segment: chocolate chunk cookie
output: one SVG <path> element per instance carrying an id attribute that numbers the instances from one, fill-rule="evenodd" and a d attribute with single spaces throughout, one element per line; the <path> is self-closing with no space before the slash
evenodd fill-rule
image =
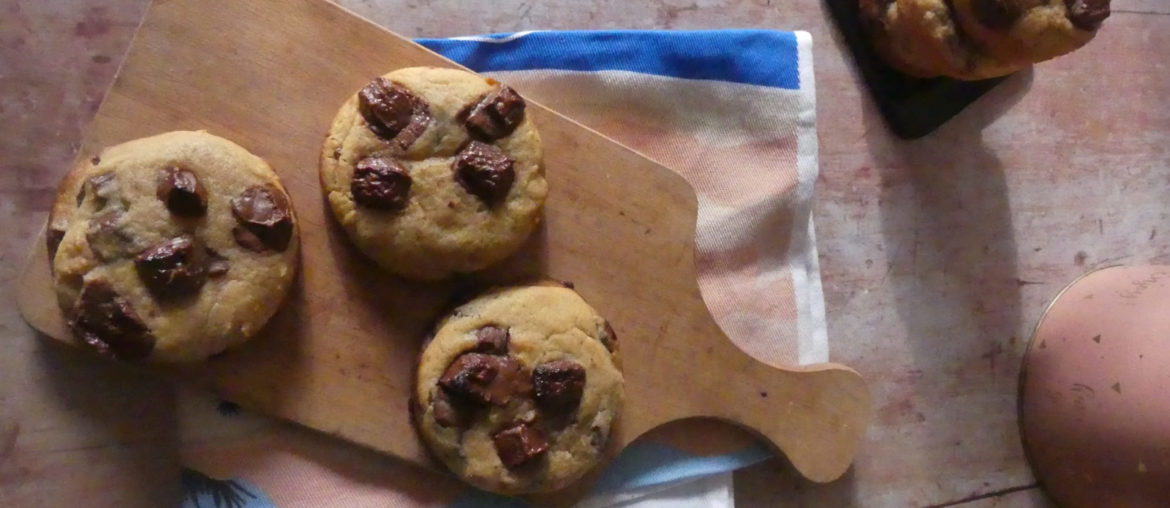
<path id="1" fill-rule="evenodd" d="M 297 228 L 292 206 L 276 175 L 264 161 L 229 141 L 200 131 L 167 133 L 106 148 L 99 156 L 79 162 L 61 184 L 48 221 L 51 265 L 59 303 L 75 336 L 99 352 L 122 359 L 169 362 L 201 360 L 247 340 L 257 332 L 274 313 L 291 285 L 298 255 Z"/>
<path id="2" fill-rule="evenodd" d="M 434 455 L 463 480 L 483 489 L 510 494 L 553 491 L 568 485 L 597 464 L 622 406 L 623 381 L 612 327 L 572 290 L 557 283 L 492 290 L 460 306 L 439 323 L 431 340 L 422 350 L 412 398 L 412 414 L 421 437 Z"/>
<path id="3" fill-rule="evenodd" d="M 430 280 L 479 270 L 503 260 L 521 246 L 538 225 L 547 191 L 541 160 L 543 147 L 533 123 L 529 120 L 524 99 L 511 88 L 464 71 L 434 68 L 404 68 L 374 79 L 349 98 L 336 115 L 320 155 L 320 177 L 323 190 L 335 216 L 358 249 L 386 269 L 406 278 Z"/>
<path id="4" fill-rule="evenodd" d="M 920 77 L 950 76 L 959 79 L 982 79 L 1005 75 L 1030 65 L 1072 52 L 1092 39 L 1108 14 L 1110 0 L 859 0 L 862 20 L 875 48 L 890 65 L 909 74 Z"/>
<path id="5" fill-rule="evenodd" d="M 1070 52 L 1089 42 L 1110 12 L 1110 0 L 951 0 L 953 17 L 972 46 L 982 53 L 1002 61 L 1023 65 L 1047 60 Z"/>

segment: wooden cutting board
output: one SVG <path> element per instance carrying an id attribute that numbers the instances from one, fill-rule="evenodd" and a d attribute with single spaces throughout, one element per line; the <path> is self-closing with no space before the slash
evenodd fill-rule
<path id="1" fill-rule="evenodd" d="M 425 466 L 434 467 L 409 423 L 407 404 L 414 359 L 424 333 L 462 281 L 433 284 L 409 283 L 380 273 L 350 246 L 328 213 L 318 185 L 316 154 L 338 105 L 370 79 L 395 68 L 423 65 L 456 67 L 449 61 L 323 0 L 156 0 L 147 13 L 122 68 L 84 138 L 78 160 L 86 160 L 106 146 L 169 130 L 202 129 L 232 139 L 270 162 L 286 184 L 302 225 L 302 262 L 298 283 L 286 304 L 256 340 L 239 350 L 203 364 L 159 370 L 208 387 L 229 400 Z M 727 340 L 704 305 L 697 285 L 693 243 L 697 209 L 696 194 L 681 177 L 636 153 L 531 101 L 529 111 L 544 138 L 550 194 L 543 228 L 518 255 L 472 282 L 489 283 L 542 275 L 568 281 L 615 326 L 622 346 L 628 397 L 609 451 L 611 456 L 649 429 L 680 418 L 711 417 L 742 425 L 779 449 L 804 476 L 823 483 L 844 474 L 856 452 L 871 411 L 866 385 L 856 371 L 834 364 L 778 369 L 752 359 Z M 33 327 L 52 338 L 73 344 L 53 296 L 43 237 L 36 240 L 17 288 L 21 313 Z"/>

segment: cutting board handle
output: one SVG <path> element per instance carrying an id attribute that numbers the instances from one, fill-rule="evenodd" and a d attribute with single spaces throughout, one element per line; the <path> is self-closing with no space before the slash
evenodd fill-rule
<path id="1" fill-rule="evenodd" d="M 740 357 L 729 361 L 743 365 L 731 371 L 725 382 L 709 387 L 724 403 L 709 408 L 708 416 L 736 423 L 758 434 L 780 450 L 800 473 L 815 482 L 827 482 L 835 480 L 847 471 L 862 440 L 870 414 L 870 401 L 866 384 L 860 375 L 847 367 L 834 364 L 822 364 L 801 370 L 780 369 L 758 361 L 733 346 L 728 354 Z"/>
<path id="2" fill-rule="evenodd" d="M 838 364 L 827 363 L 801 367 L 778 367 L 756 360 L 733 344 L 719 328 L 703 305 L 695 309 L 696 319 L 690 326 L 698 336 L 662 347 L 647 370 L 628 369 L 627 376 L 646 377 L 629 384 L 635 386 L 651 386 L 650 390 L 630 394 L 636 399 L 627 406 L 640 414 L 633 419 L 632 438 L 669 421 L 700 417 L 712 418 L 742 426 L 782 452 L 802 475 L 816 482 L 828 482 L 837 479 L 847 471 L 862 440 L 871 411 L 870 395 L 862 377 L 852 369 Z M 685 399 L 668 400 L 655 394 L 677 393 L 679 388 L 671 383 L 684 384 L 689 393 Z"/>

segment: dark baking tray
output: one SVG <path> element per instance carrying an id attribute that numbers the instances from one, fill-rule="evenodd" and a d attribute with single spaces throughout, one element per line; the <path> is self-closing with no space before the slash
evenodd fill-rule
<path id="1" fill-rule="evenodd" d="M 853 55 L 856 63 L 882 115 L 893 133 L 902 139 L 913 139 L 921 137 L 933 131 L 1006 78 L 1002 77 L 978 81 L 961 81 L 948 78 L 921 79 L 909 76 L 887 66 L 871 47 L 863 31 L 860 21 L 858 0 L 825 0 L 830 12 Z"/>

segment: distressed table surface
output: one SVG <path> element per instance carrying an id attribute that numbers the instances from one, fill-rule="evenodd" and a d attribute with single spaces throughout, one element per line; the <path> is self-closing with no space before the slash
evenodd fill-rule
<path id="1" fill-rule="evenodd" d="M 1170 42 L 1170 5 L 1161 0 L 1114 0 L 1114 13 L 1097 39 L 1080 52 L 1013 77 L 932 135 L 914 142 L 897 141 L 882 124 L 820 2 L 725 0 L 627 2 L 623 0 L 502 0 L 468 8 L 459 0 L 340 0 L 343 5 L 405 36 L 437 36 L 530 29 L 754 27 L 811 31 L 815 44 L 821 172 L 815 209 L 833 360 L 856 367 L 869 381 L 877 413 L 852 471 L 828 486 L 806 483 L 787 465 L 769 462 L 736 474 L 736 497 L 740 506 L 1047 506 L 1022 456 L 1015 421 L 1017 372 L 1028 336 L 1048 300 L 1069 280 L 1095 266 L 1119 263 L 1170 263 L 1170 105 L 1170 66 L 1162 61 Z M 95 506 L 172 505 L 178 464 L 172 393 L 150 375 L 89 359 L 86 355 L 39 341 L 18 316 L 10 288 L 29 241 L 43 222 L 56 182 L 63 174 L 145 8 L 146 0 L 0 0 L 0 214 L 0 345 L 0 506 L 60 506 L 85 498 Z M 376 456 L 363 456 L 369 482 L 395 471 Z"/>

